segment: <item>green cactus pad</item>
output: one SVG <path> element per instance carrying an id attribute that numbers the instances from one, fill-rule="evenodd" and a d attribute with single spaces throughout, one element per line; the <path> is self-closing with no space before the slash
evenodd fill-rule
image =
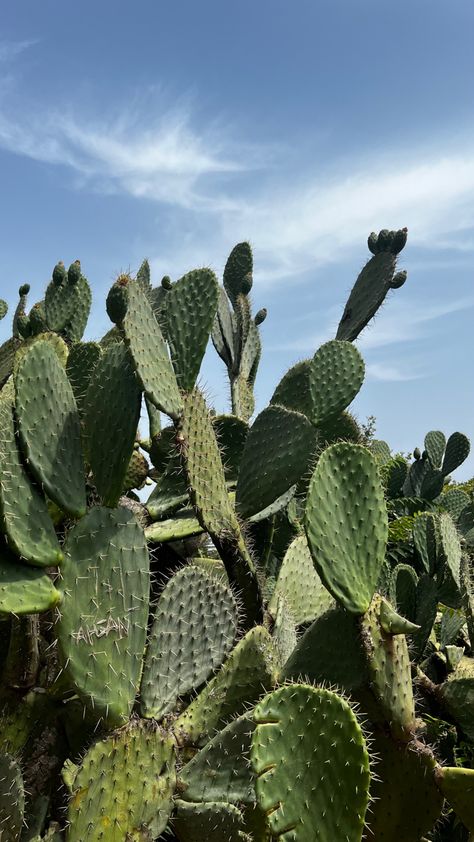
<path id="1" fill-rule="evenodd" d="M 178 697 L 198 688 L 222 663 L 232 648 L 237 628 L 237 606 L 231 591 L 216 579 L 208 576 L 196 567 L 188 566 L 174 575 L 167 584 L 158 601 L 147 647 L 141 684 L 141 710 L 144 717 L 159 719 L 173 709 Z"/>
<path id="2" fill-rule="evenodd" d="M 75 517 L 82 517 L 86 509 L 84 470 L 81 447 L 81 435 L 79 418 L 73 392 L 65 371 L 51 345 L 45 341 L 37 341 L 29 349 L 21 361 L 15 374 L 16 400 L 16 412 L 19 424 L 20 441 L 30 468 L 36 480 L 43 485 L 47 494 L 62 510 Z"/>
<path id="3" fill-rule="evenodd" d="M 23 826 L 23 822 L 25 802 L 25 795 L 22 775 L 20 767 L 16 760 L 7 753 L 0 752 L 0 836 L 1 842 L 18 842 Z"/>
<path id="4" fill-rule="evenodd" d="M 63 335 L 72 343 L 79 342 L 82 338 L 89 317 L 92 300 L 92 296 L 89 284 L 86 278 L 81 275 L 79 279 L 73 286 L 74 294 L 74 304 L 73 309 L 62 330 Z"/>
<path id="5" fill-rule="evenodd" d="M 48 330 L 44 307 L 44 301 L 42 302 L 37 302 L 31 309 L 29 315 L 29 322 L 32 335 L 37 335 Z"/>
<path id="6" fill-rule="evenodd" d="M 106 505 L 115 506 L 122 492 L 125 478 L 133 450 L 141 408 L 141 391 L 128 348 L 121 342 L 109 346 L 96 366 L 87 391 L 84 416 L 85 434 L 89 460 L 97 490 Z"/>
<path id="7" fill-rule="evenodd" d="M 131 282 L 128 287 L 128 304 L 126 314 L 123 320 L 123 331 L 132 356 L 137 373 L 146 395 L 156 407 L 177 421 L 182 411 L 182 400 L 168 353 L 160 328 L 145 294 L 136 282 Z"/>
<path id="8" fill-rule="evenodd" d="M 64 597 L 59 621 L 56 627 L 61 653 L 70 678 L 85 702 L 111 725 L 121 724 L 130 714 L 140 678 L 142 659 L 145 645 L 149 592 L 149 560 L 143 533 L 132 513 L 124 508 L 110 509 L 95 507 L 68 533 L 65 549 L 65 558 L 62 570 Z"/>
<path id="9" fill-rule="evenodd" d="M 149 261 L 145 258 L 139 268 L 136 277 L 137 281 L 145 292 L 151 291 L 151 275 Z"/>
<path id="10" fill-rule="evenodd" d="M 416 614 L 416 592 L 418 580 L 418 576 L 411 565 L 403 564 L 398 564 L 392 571 L 389 596 L 392 603 L 401 614 L 409 620 L 414 621 Z"/>
<path id="11" fill-rule="evenodd" d="M 0 457 L 0 511 L 4 528 L 10 547 L 20 556 L 25 558 L 29 563 L 41 566 L 58 565 L 62 560 L 63 556 L 45 500 L 31 481 L 22 464 L 17 447 L 13 414 L 10 402 L 3 398 L 0 401 L 0 434 L 1 438 Z"/>
<path id="12" fill-rule="evenodd" d="M 430 832 L 440 816 L 443 804 L 443 799 L 435 783 L 434 772 L 436 764 L 432 753 L 427 747 L 416 741 L 406 746 L 396 742 L 381 732 L 376 731 L 372 748 L 379 760 L 376 767 L 376 776 L 372 779 L 371 794 L 373 800 L 367 822 L 369 836 L 378 842 L 418 842 Z"/>
<path id="13" fill-rule="evenodd" d="M 435 774 L 436 782 L 441 792 L 457 815 L 461 820 L 470 833 L 474 833 L 474 770 L 467 768 L 452 768 L 437 766 Z"/>
<path id="14" fill-rule="evenodd" d="M 446 512 L 441 512 L 437 517 L 438 556 L 437 560 L 442 578 L 438 593 L 439 601 L 454 608 L 459 607 L 461 590 L 460 575 L 462 551 L 460 541 L 456 527 L 450 515 Z"/>
<path id="15" fill-rule="evenodd" d="M 449 675 L 448 679 L 441 685 L 440 694 L 442 702 L 449 714 L 464 733 L 468 740 L 474 741 L 474 658 L 464 657 L 455 671 Z"/>
<path id="16" fill-rule="evenodd" d="M 466 492 L 459 488 L 454 487 L 450 488 L 440 496 L 438 502 L 441 508 L 449 513 L 455 523 L 456 523 L 464 510 L 470 503 L 470 497 Z"/>
<path id="17" fill-rule="evenodd" d="M 188 503 L 189 497 L 183 473 L 171 465 L 158 479 L 155 487 L 149 497 L 146 503 L 146 507 L 152 520 L 158 520 L 168 517 Z"/>
<path id="18" fill-rule="evenodd" d="M 369 444 L 368 447 L 370 451 L 375 457 L 377 461 L 380 466 L 386 465 L 391 459 L 391 451 L 389 445 L 383 440 L 372 439 Z"/>
<path id="19" fill-rule="evenodd" d="M 405 481 L 408 470 L 408 465 L 406 461 L 403 457 L 395 457 L 381 467 L 381 478 L 386 491 L 386 495 L 389 500 L 397 497 L 401 494 L 403 485 Z"/>
<path id="20" fill-rule="evenodd" d="M 145 841 L 155 839 L 165 830 L 172 808 L 172 798 L 176 781 L 173 739 L 150 724 L 132 722 L 127 727 L 116 732 L 92 746 L 84 757 L 74 780 L 68 813 L 68 842 L 123 842 L 127 840 Z"/>
<path id="21" fill-rule="evenodd" d="M 297 635 L 296 624 L 289 606 L 284 597 L 280 596 L 277 601 L 274 611 L 274 622 L 272 634 L 272 638 L 277 655 L 280 667 L 283 668 L 292 654 L 297 644 Z"/>
<path id="22" fill-rule="evenodd" d="M 424 446 L 431 464 L 433 468 L 441 468 L 441 466 L 446 445 L 446 440 L 443 431 L 431 431 L 426 434 L 424 441 Z"/>
<path id="23" fill-rule="evenodd" d="M 229 842 L 251 842 L 250 838 L 244 831 L 243 815 L 235 805 L 223 802 L 211 803 L 201 803 L 193 804 L 177 799 L 176 804 L 176 812 L 173 822 L 173 827 L 180 842 Z"/>
<path id="24" fill-rule="evenodd" d="M 204 746 L 215 731 L 223 726 L 230 717 L 239 715 L 265 691 L 273 686 L 276 680 L 277 660 L 271 637 L 263 627 L 256 626 L 239 642 L 222 668 L 178 719 L 175 724 L 175 733 L 180 744 Z"/>
<path id="25" fill-rule="evenodd" d="M 340 443 L 331 446 L 321 455 L 311 480 L 306 504 L 305 525 L 308 543 L 316 569 L 328 590 L 348 611 L 361 615 L 368 609 L 383 565 L 388 529 L 386 507 L 376 462 L 365 447 L 353 444 Z"/>
<path id="26" fill-rule="evenodd" d="M 233 483 L 237 481 L 241 461 L 246 439 L 248 435 L 248 425 L 241 419 L 233 415 L 218 415 L 212 419 L 212 421 L 222 458 L 226 480 Z"/>
<path id="27" fill-rule="evenodd" d="M 280 569 L 276 586 L 269 607 L 271 613 L 275 612 L 279 597 L 283 596 L 287 603 L 297 625 L 312 621 L 333 606 L 334 602 L 333 597 L 325 587 L 315 569 L 305 536 L 298 536 L 291 543 L 285 555 Z"/>
<path id="28" fill-rule="evenodd" d="M 343 342 L 336 340 L 331 340 L 320 347 L 313 357 L 310 368 L 309 381 L 309 387 L 312 404 L 311 421 L 315 424 L 320 424 L 330 417 L 339 413 L 347 407 L 358 393 L 364 380 L 365 369 L 364 362 L 358 350 L 349 342 Z"/>
<path id="29" fill-rule="evenodd" d="M 435 515 L 430 512 L 423 512 L 415 517 L 413 528 L 413 538 L 415 550 L 418 558 L 427 573 L 434 574 L 437 563 L 437 525 Z"/>
<path id="30" fill-rule="evenodd" d="M 13 371 L 14 360 L 18 349 L 21 345 L 21 340 L 13 336 L 0 346 L 0 388 L 2 388 L 6 381 Z"/>
<path id="31" fill-rule="evenodd" d="M 7 302 L 2 299 L 0 299 L 0 320 L 2 320 L 6 315 L 8 311 L 8 306 Z"/>
<path id="32" fill-rule="evenodd" d="M 71 347 L 66 364 L 66 372 L 72 387 L 78 410 L 81 416 L 83 414 L 85 398 L 88 386 L 95 368 L 97 365 L 102 355 L 102 350 L 100 344 L 93 342 L 88 342 L 84 343 L 78 342 Z"/>
<path id="33" fill-rule="evenodd" d="M 255 802 L 254 777 L 249 762 L 249 755 L 252 736 L 255 726 L 253 719 L 248 715 L 243 715 L 232 722 L 201 749 L 188 764 L 184 766 L 179 774 L 178 790 L 182 799 L 191 802 L 219 802 L 251 804 Z"/>
<path id="34" fill-rule="evenodd" d="M 52 280 L 46 290 L 44 306 L 47 324 L 49 329 L 56 332 L 62 331 L 66 324 L 73 314 L 76 301 L 76 297 L 75 286 L 70 284 L 65 280 L 59 284 Z"/>
<path id="35" fill-rule="evenodd" d="M 261 345 L 260 334 L 258 329 L 258 325 L 251 320 L 248 326 L 248 332 L 242 349 L 240 367 L 243 378 L 248 381 L 250 387 L 254 384 L 261 355 Z"/>
<path id="36" fill-rule="evenodd" d="M 166 319 L 167 323 L 167 337 L 174 369 L 179 387 L 187 392 L 193 388 L 200 369 L 217 309 L 219 288 L 215 274 L 209 269 L 199 269 L 188 273 L 174 284 L 167 297 Z"/>
<path id="37" fill-rule="evenodd" d="M 256 777 L 256 796 L 261 809 L 265 811 L 270 832 L 284 842 L 314 842 L 316 832 L 321 842 L 340 840 L 360 842 L 364 828 L 364 821 L 369 799 L 369 758 L 363 733 L 352 709 L 346 700 L 331 691 L 303 684 L 283 687 L 267 695 L 256 707 L 253 715 L 257 725 L 252 739 L 251 760 Z"/>
<path id="38" fill-rule="evenodd" d="M 455 432 L 448 439 L 441 469 L 443 476 L 447 476 L 463 463 L 468 456 L 470 451 L 470 441 L 463 433 Z"/>
<path id="39" fill-rule="evenodd" d="M 234 306 L 239 294 L 246 294 L 249 290 L 246 278 L 253 269 L 253 259 L 251 245 L 247 242 L 243 242 L 236 245 L 232 250 L 229 256 L 224 269 L 223 280 L 224 287 L 231 302 Z"/>
<path id="40" fill-rule="evenodd" d="M 277 386 L 270 401 L 272 405 L 280 405 L 303 414 L 310 418 L 313 410 L 313 401 L 310 389 L 310 380 L 312 360 L 308 359 L 298 363 L 287 371 L 280 382 Z"/>
<path id="41" fill-rule="evenodd" d="M 396 257 L 389 252 L 384 251 L 374 255 L 366 264 L 361 271 L 347 301 L 336 335 L 336 340 L 345 340 L 351 342 L 357 338 L 360 333 L 373 317 L 383 302 L 390 288 L 394 277 L 396 265 Z"/>
<path id="42" fill-rule="evenodd" d="M 314 430 L 305 416 L 278 406 L 270 406 L 259 414 L 251 427 L 247 437 L 241 461 L 236 491 L 236 504 L 238 512 L 243 518 L 247 518 L 266 508 L 298 482 L 307 469 L 316 444 Z"/>
<path id="43" fill-rule="evenodd" d="M 153 523 L 145 529 L 145 535 L 148 542 L 163 543 L 173 541 L 177 541 L 201 534 L 205 531 L 195 516 L 193 510 L 186 508 L 176 513 L 172 518 L 166 519 Z"/>
<path id="44" fill-rule="evenodd" d="M 247 626 L 260 619 L 261 612 L 261 602 L 259 588 L 254 565 L 246 549 L 241 533 L 235 510 L 228 496 L 224 471 L 214 429 L 203 397 L 197 389 L 185 396 L 185 407 L 177 439 L 184 463 L 189 485 L 191 500 L 199 521 L 204 530 L 208 531 L 225 565 L 230 581 L 239 589 Z"/>
<path id="45" fill-rule="evenodd" d="M 234 332 L 233 315 L 230 309 L 226 293 L 223 287 L 219 287 L 219 293 L 218 306 L 213 325 L 211 336 L 213 344 L 217 352 L 229 369 L 233 367 L 236 355 Z"/>
<path id="46" fill-rule="evenodd" d="M 0 556 L 0 614 L 12 614 L 17 615 L 41 613 L 55 607 L 61 601 L 61 593 L 55 588 L 51 579 L 45 572 L 23 565 L 15 558 L 2 549 Z"/>
<path id="47" fill-rule="evenodd" d="M 123 482 L 122 493 L 135 489 L 139 490 L 143 488 L 148 477 L 149 465 L 145 456 L 139 449 L 135 447 L 132 452 Z"/>
<path id="48" fill-rule="evenodd" d="M 352 692 L 367 682 L 368 674 L 366 662 L 361 645 L 359 628 L 355 617 L 341 608 L 329 610 L 315 620 L 300 639 L 295 649 L 285 665 L 281 678 L 292 681 L 305 680 L 337 686 L 347 692 Z"/>
<path id="49" fill-rule="evenodd" d="M 379 595 L 375 596 L 369 609 L 361 620 L 362 639 L 367 659 L 372 690 L 379 703 L 395 739 L 407 742 L 412 739 L 415 728 L 415 715 L 410 662 L 407 643 L 404 634 L 386 632 L 382 624 L 386 625 L 383 613 L 385 600 Z"/>

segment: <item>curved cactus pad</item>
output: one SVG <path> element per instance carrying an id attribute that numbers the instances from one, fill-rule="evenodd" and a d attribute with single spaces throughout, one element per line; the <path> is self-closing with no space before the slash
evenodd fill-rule
<path id="1" fill-rule="evenodd" d="M 181 570 L 170 579 L 159 599 L 147 648 L 141 687 L 141 709 L 144 716 L 158 719 L 171 710 L 179 696 L 199 687 L 221 664 L 232 648 L 237 626 L 237 605 L 230 589 L 216 579 L 209 576 L 197 568 L 191 566 Z"/>
<path id="2" fill-rule="evenodd" d="M 57 633 L 62 654 L 70 677 L 78 692 L 95 711 L 112 725 L 120 724 L 129 716 L 138 686 L 145 644 L 149 594 L 149 561 L 143 532 L 131 512 L 124 508 L 110 509 L 95 507 L 69 532 L 65 546 L 65 558 L 62 570 L 64 598 Z"/>
<path id="3" fill-rule="evenodd" d="M 137 282 L 131 282 L 128 286 L 128 298 L 127 311 L 122 324 L 125 337 L 131 353 L 138 376 L 142 384 L 145 394 L 157 408 L 176 420 L 182 411 L 182 401 L 175 376 L 162 333 L 146 295 Z"/>
<path id="4" fill-rule="evenodd" d="M 304 415 L 286 409 L 280 406 L 269 406 L 258 415 L 248 434 L 242 456 L 236 492 L 236 506 L 242 517 L 246 518 L 265 509 L 297 483 L 306 471 L 315 446 L 315 433 L 313 427 Z"/>
<path id="5" fill-rule="evenodd" d="M 355 444 L 340 443 L 331 446 L 321 455 L 311 480 L 307 498 L 305 524 L 309 547 L 317 570 L 324 584 L 337 600 L 349 611 L 356 614 L 363 614 L 368 608 L 375 591 L 384 559 L 388 529 L 386 506 L 376 461 L 366 448 Z"/>
<path id="6" fill-rule="evenodd" d="M 85 756 L 74 779 L 68 814 L 69 825 L 67 842 L 122 842 L 126 839 L 138 842 L 156 838 L 165 830 L 172 807 L 172 797 L 176 782 L 173 738 L 162 733 L 150 724 L 132 723 L 91 747 Z"/>
<path id="7" fill-rule="evenodd" d="M 244 715 L 234 720 L 199 751 L 189 763 L 182 768 L 179 774 L 179 789 L 182 799 L 191 802 L 223 802 L 252 804 L 255 800 L 254 787 L 254 776 L 249 761 L 250 746 L 255 724 L 250 715 Z"/>
<path id="8" fill-rule="evenodd" d="M 180 842 L 220 842 L 250 842 L 250 837 L 244 833 L 243 815 L 235 805 L 224 802 L 194 803 L 178 800 L 176 802 L 176 813 L 173 825 Z"/>
<path id="9" fill-rule="evenodd" d="M 365 740 L 356 716 L 347 701 L 331 691 L 303 684 L 285 686 L 267 695 L 256 707 L 253 714 L 257 725 L 252 739 L 251 760 L 256 776 L 256 796 L 261 809 L 266 812 L 269 831 L 283 842 L 332 842 L 339 840 L 358 842 L 362 839 L 365 815 L 369 798 L 369 759 Z"/>
<path id="10" fill-rule="evenodd" d="M 61 594 L 54 586 L 50 577 L 42 571 L 23 565 L 11 556 L 3 552 L 0 556 L 0 614 L 12 613 L 16 615 L 37 613 L 44 612 L 56 606 L 61 598 Z"/>
<path id="11" fill-rule="evenodd" d="M 16 412 L 19 425 L 20 441 L 30 468 L 37 481 L 43 485 L 47 494 L 62 510 L 75 517 L 82 517 L 86 510 L 86 500 L 81 441 L 80 421 L 71 385 L 54 349 L 45 341 L 36 341 L 28 350 L 15 373 L 16 401 Z"/>
<path id="12" fill-rule="evenodd" d="M 88 387 L 85 402 L 85 428 L 88 455 L 97 490 L 106 505 L 115 506 L 119 500 L 132 454 L 140 414 L 141 400 L 141 388 L 135 373 L 128 348 L 122 343 L 116 343 L 109 346 L 97 364 Z"/>
<path id="13" fill-rule="evenodd" d="M 295 538 L 288 548 L 280 568 L 277 583 L 270 604 L 270 611 L 274 616 L 279 598 L 283 596 L 288 604 L 295 622 L 298 625 L 312 621 L 334 605 L 332 596 L 323 584 L 315 569 L 305 536 L 303 535 Z"/>
<path id="14" fill-rule="evenodd" d="M 217 309 L 219 289 L 216 275 L 209 269 L 198 269 L 188 273 L 174 284 L 167 297 L 166 317 L 167 335 L 172 360 L 178 384 L 181 389 L 188 391 L 193 388 L 200 369 Z"/>
<path id="15" fill-rule="evenodd" d="M 438 787 L 453 809 L 470 833 L 474 833 L 474 770 L 467 768 L 461 768 L 437 767 L 435 777 Z"/>
<path id="16" fill-rule="evenodd" d="M 328 418 L 340 412 L 347 407 L 358 393 L 364 380 L 365 369 L 364 362 L 359 352 L 351 343 L 337 340 L 331 340 L 320 347 L 312 359 L 309 376 L 309 387 L 312 405 L 311 419 L 314 424 L 322 423 Z"/>
<path id="17" fill-rule="evenodd" d="M 9 544 L 14 551 L 32 564 L 40 566 L 58 565 L 62 560 L 63 555 L 44 499 L 32 482 L 23 467 L 17 447 L 12 407 L 9 401 L 0 399 L 0 511 Z"/>
<path id="18" fill-rule="evenodd" d="M 256 701 L 260 695 L 275 684 L 277 669 L 277 659 L 271 637 L 265 628 L 257 625 L 242 638 L 220 670 L 178 719 L 175 726 L 175 732 L 180 743 L 204 746 L 216 729 L 221 728 L 230 717 L 242 714 L 246 707 Z"/>

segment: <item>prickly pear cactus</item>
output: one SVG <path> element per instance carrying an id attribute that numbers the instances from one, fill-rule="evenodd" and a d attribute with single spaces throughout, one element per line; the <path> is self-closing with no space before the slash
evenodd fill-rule
<path id="1" fill-rule="evenodd" d="M 364 431 L 349 408 L 364 382 L 364 361 L 353 343 L 388 294 L 402 295 L 406 274 L 395 265 L 408 233 L 402 229 L 369 236 L 370 257 L 350 295 L 335 337 L 283 375 L 267 407 L 256 408 L 255 388 L 266 308 L 252 314 L 253 255 L 249 243 L 239 243 L 229 255 L 221 285 L 211 269 L 192 269 L 175 282 L 166 274 L 155 287 L 146 259 L 135 275 L 120 274 L 106 298 L 112 328 L 99 341 L 82 341 L 92 295 L 79 261 L 56 264 L 44 296 L 27 311 L 28 283 L 20 287 L 11 336 L 0 348 L 0 842 L 151 842 L 166 838 L 180 842 L 314 842 L 361 842 L 467 842 L 474 831 L 472 792 L 474 768 L 474 508 L 471 483 L 459 488 L 450 476 L 469 454 L 469 442 L 462 433 L 429 432 L 410 461 Z M 232 413 L 219 415 L 196 385 L 210 337 L 227 370 Z"/>

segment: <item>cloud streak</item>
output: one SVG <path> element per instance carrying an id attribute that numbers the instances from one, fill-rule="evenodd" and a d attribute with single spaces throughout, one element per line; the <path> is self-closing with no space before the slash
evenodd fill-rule
<path id="1" fill-rule="evenodd" d="M 25 51 L 38 42 L 34 39 L 26 40 L 16 41 L 10 41 L 0 40 L 0 63 L 7 63 L 12 61 Z"/>
<path id="2" fill-rule="evenodd" d="M 310 162 L 302 160 L 299 172 L 287 174 L 285 148 L 254 146 L 236 140 L 235 127 L 226 127 L 216 121 L 203 131 L 196 128 L 196 116 L 188 104 L 168 111 L 161 109 L 157 96 L 154 120 L 150 115 L 150 102 L 136 102 L 124 111 L 92 119 L 73 111 L 56 110 L 23 108 L 20 114 L 5 101 L 0 109 L 0 146 L 15 154 L 71 169 L 82 188 L 120 193 L 166 206 L 169 215 L 179 221 L 182 210 L 196 214 L 196 237 L 190 237 L 179 253 L 192 264 L 204 253 L 224 255 L 230 242 L 251 236 L 254 243 L 259 283 L 274 283 L 289 276 L 294 277 L 350 256 L 373 228 L 408 225 L 411 244 L 470 252 L 474 251 L 474 158 L 472 136 L 448 153 L 439 154 L 434 146 L 409 153 L 390 153 L 333 165 L 330 178 Z M 171 259 L 177 244 L 170 240 L 167 254 L 160 259 Z M 248 178 L 252 170 L 259 170 L 259 178 Z M 15 45 L 18 53 L 30 42 Z M 271 161 L 265 171 L 264 159 Z"/>

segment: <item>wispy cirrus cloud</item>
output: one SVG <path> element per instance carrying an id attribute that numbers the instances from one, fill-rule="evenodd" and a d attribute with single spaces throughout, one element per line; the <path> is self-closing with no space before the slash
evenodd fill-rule
<path id="1" fill-rule="evenodd" d="M 197 111 L 188 103 L 166 110 L 159 95 L 137 100 L 118 112 L 92 117 L 76 109 L 16 108 L 5 99 L 0 105 L 0 147 L 18 155 L 69 168 L 81 189 L 120 193 L 166 206 L 171 231 L 176 230 L 176 242 L 171 235 L 165 251 L 154 257 L 174 268 L 179 239 L 179 271 L 216 255 L 224 257 L 230 243 L 252 236 L 260 283 L 274 283 L 289 276 L 301 276 L 318 267 L 340 260 L 359 249 L 368 232 L 379 227 L 409 226 L 411 244 L 470 253 L 474 250 L 474 138 L 469 134 L 448 150 L 442 141 L 414 149 L 393 151 L 331 163 L 331 174 L 304 158 L 297 170 L 287 168 L 288 150 L 283 146 L 246 143 L 239 139 L 235 126 L 226 126 L 223 120 L 206 121 L 200 129 Z M 193 214 L 195 235 L 188 235 L 185 244 L 179 231 L 182 211 Z M 258 177 L 248 177 L 258 169 Z"/>
<path id="2" fill-rule="evenodd" d="M 26 40 L 14 41 L 0 40 L 0 63 L 12 62 L 15 59 L 26 50 L 37 43 L 37 39 L 24 39 Z"/>

